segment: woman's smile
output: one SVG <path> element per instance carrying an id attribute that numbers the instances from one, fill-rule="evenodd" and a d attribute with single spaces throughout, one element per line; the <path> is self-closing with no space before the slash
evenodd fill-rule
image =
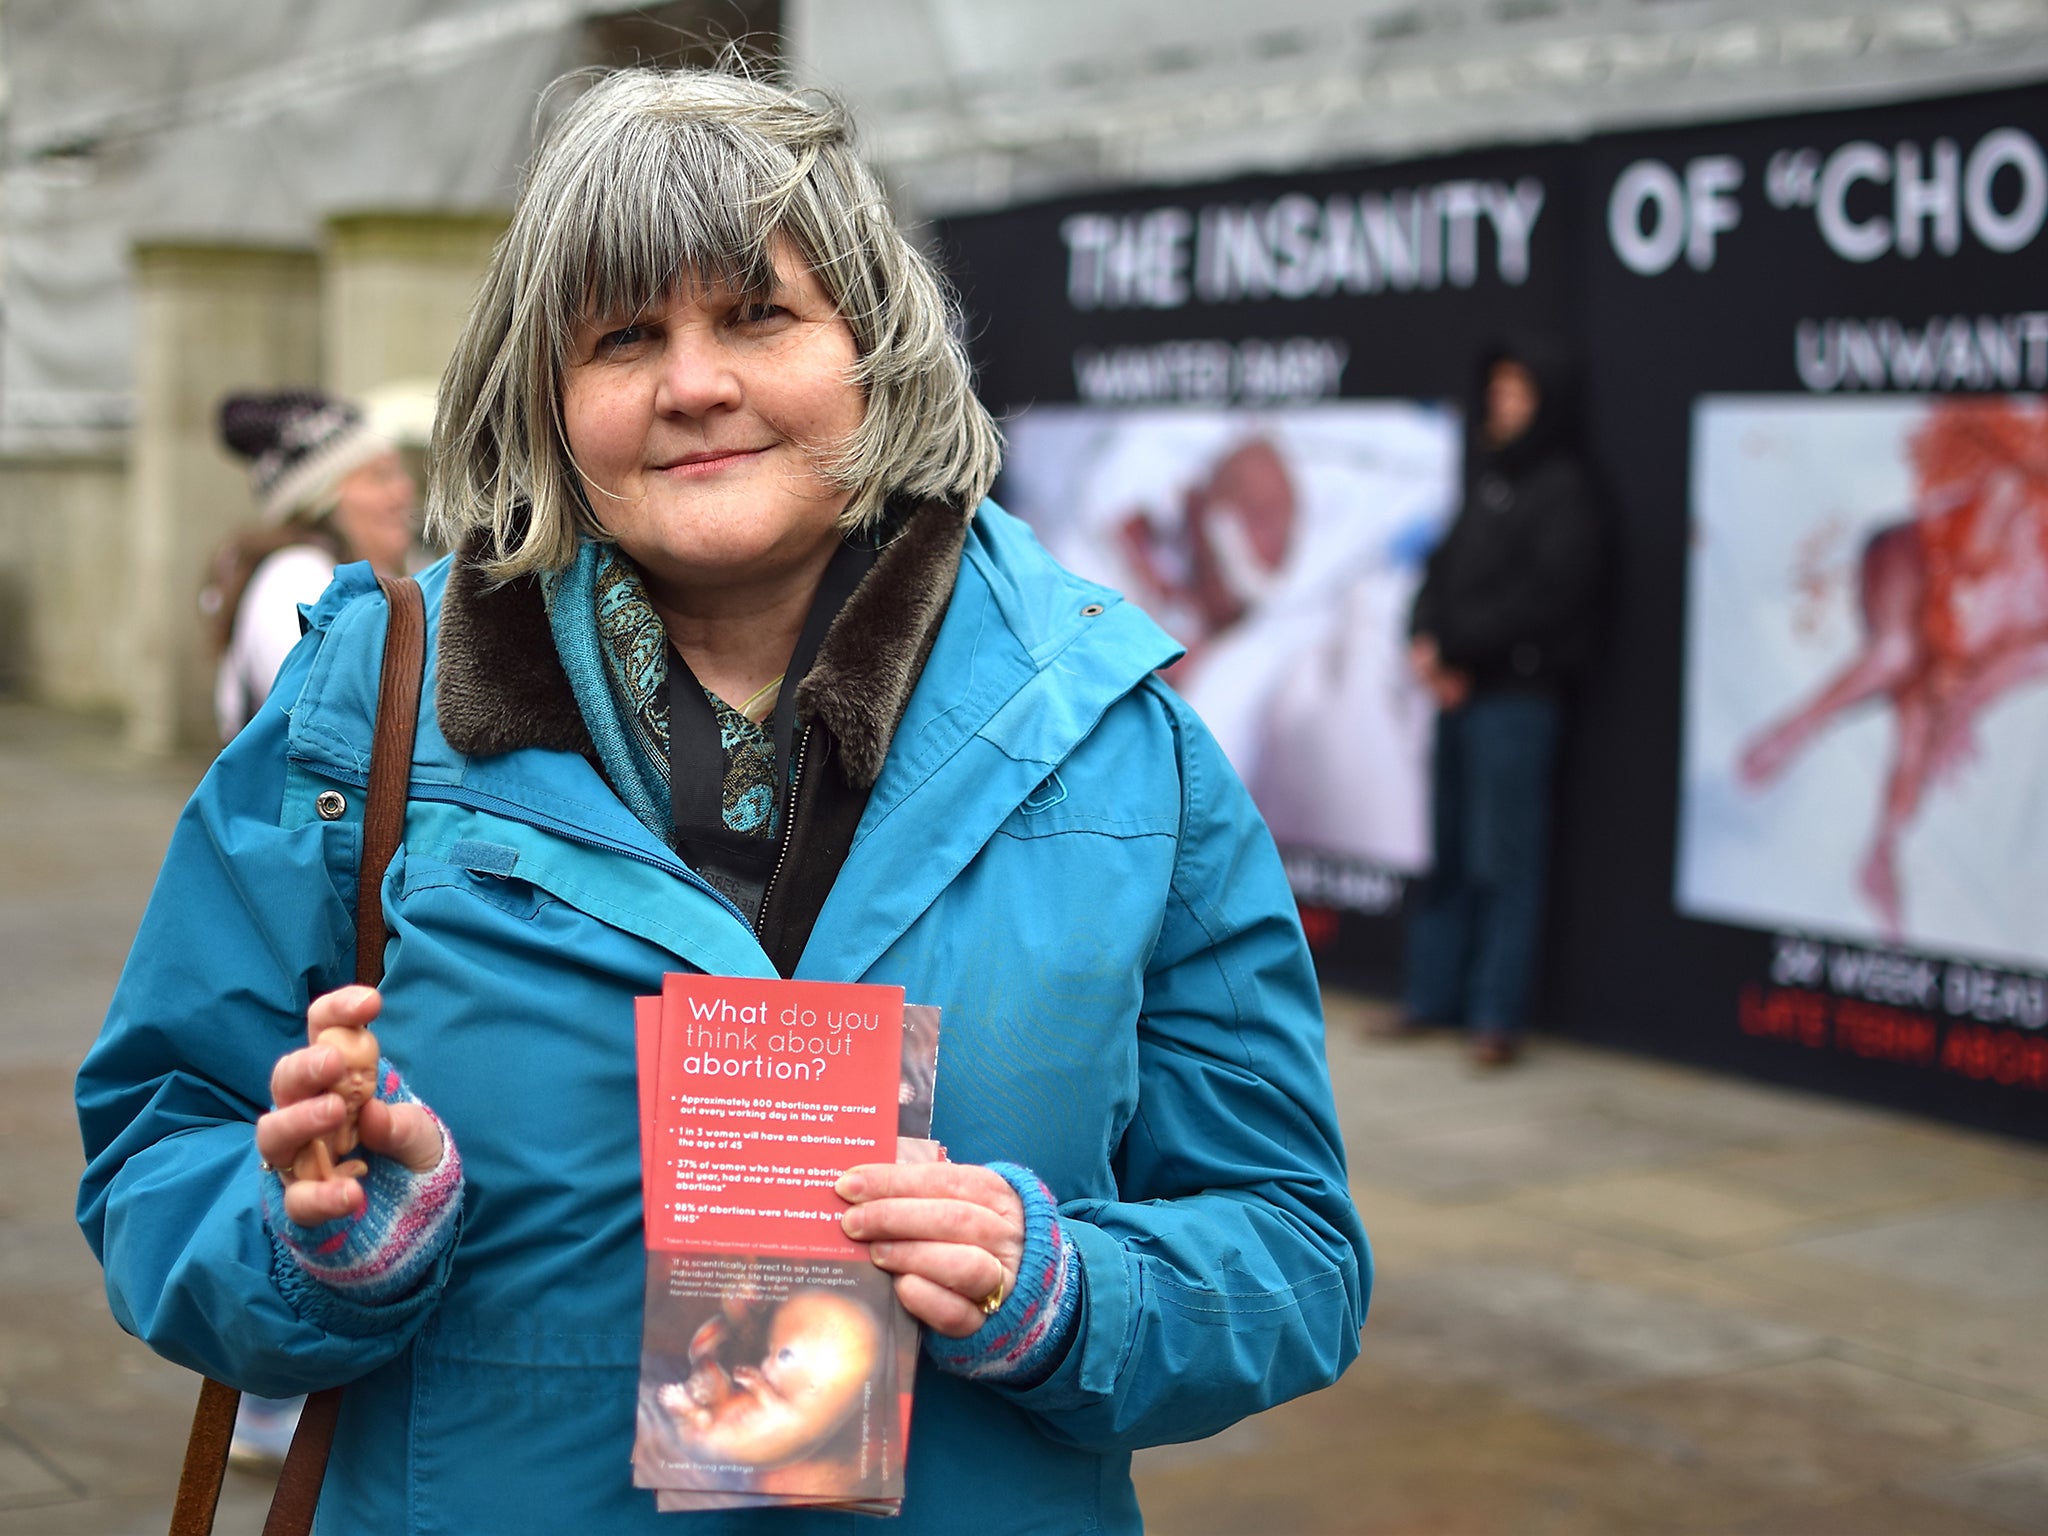
<path id="1" fill-rule="evenodd" d="M 738 466 L 766 452 L 767 448 L 733 448 L 708 450 L 681 455 L 655 466 L 657 470 L 683 476 L 714 473 L 721 470 Z"/>

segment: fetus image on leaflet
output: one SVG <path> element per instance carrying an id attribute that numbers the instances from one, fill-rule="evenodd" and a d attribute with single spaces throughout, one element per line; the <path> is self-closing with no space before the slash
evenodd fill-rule
<path id="1" fill-rule="evenodd" d="M 348 1155 L 356 1151 L 359 1143 L 358 1121 L 361 1109 L 376 1093 L 380 1050 L 376 1036 L 368 1029 L 336 1026 L 323 1030 L 313 1044 L 336 1049 L 343 1061 L 346 1071 L 333 1090 L 344 1100 L 345 1118 L 338 1128 L 305 1144 L 292 1163 L 292 1179 L 320 1180 L 335 1177 L 361 1178 L 368 1172 L 366 1162 Z"/>
<path id="2" fill-rule="evenodd" d="M 691 1376 L 659 1388 L 658 1397 L 686 1450 L 700 1459 L 754 1467 L 774 1466 L 811 1453 L 843 1426 L 858 1405 L 882 1349 L 881 1329 L 869 1308 L 853 1298 L 825 1290 L 804 1289 L 779 1302 L 734 1296 L 694 1334 L 690 1348 Z"/>

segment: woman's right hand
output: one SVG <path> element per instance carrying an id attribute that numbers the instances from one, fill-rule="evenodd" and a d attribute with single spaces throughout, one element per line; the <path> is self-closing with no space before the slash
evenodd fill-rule
<path id="1" fill-rule="evenodd" d="M 271 1074 L 273 1108 L 256 1122 L 256 1145 L 261 1163 L 279 1171 L 284 1185 L 284 1212 L 292 1222 L 308 1227 L 358 1212 L 366 1201 L 361 1183 L 353 1178 L 295 1179 L 290 1171 L 297 1156 L 315 1138 L 338 1130 L 345 1122 L 346 1106 L 334 1089 L 347 1069 L 341 1054 L 330 1046 L 309 1045 L 281 1057 Z M 400 1161 L 417 1174 L 431 1171 L 443 1157 L 443 1135 L 433 1117 L 417 1104 L 387 1103 L 373 1097 L 360 1108 L 357 1132 L 362 1148 Z M 309 1042 L 328 1028 L 366 1028 L 381 1010 L 381 997 L 374 988 L 350 985 L 313 1000 L 306 1015 Z"/>

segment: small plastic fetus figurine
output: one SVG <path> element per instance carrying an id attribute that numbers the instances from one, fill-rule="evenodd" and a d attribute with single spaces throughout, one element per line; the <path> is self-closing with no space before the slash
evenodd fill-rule
<path id="1" fill-rule="evenodd" d="M 357 1149 L 359 1109 L 376 1094 L 380 1048 L 375 1035 L 366 1028 L 334 1026 L 322 1031 L 313 1044 L 332 1047 L 340 1053 L 346 1070 L 333 1090 L 341 1096 L 346 1109 L 343 1124 L 325 1136 L 314 1138 L 302 1148 L 292 1165 L 292 1179 L 362 1178 L 368 1171 L 366 1162 L 353 1158 L 338 1162 Z"/>
<path id="2" fill-rule="evenodd" d="M 670 1415 L 686 1448 L 699 1458 L 762 1467 L 780 1464 L 817 1449 L 849 1418 L 880 1355 L 880 1328 L 867 1308 L 851 1298 L 820 1290 L 799 1290 L 762 1316 L 758 1304 L 728 1304 L 725 1315 L 703 1325 L 692 1345 L 693 1374 L 687 1382 L 662 1386 L 657 1398 Z M 764 1350 L 759 1364 L 738 1364 L 728 1372 L 715 1356 L 757 1342 Z"/>

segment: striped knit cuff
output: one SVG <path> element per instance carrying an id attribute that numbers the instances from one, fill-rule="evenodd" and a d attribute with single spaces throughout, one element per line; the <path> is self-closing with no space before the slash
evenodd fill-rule
<path id="1" fill-rule="evenodd" d="M 987 1165 L 1014 1188 L 1024 1206 L 1024 1245 L 1015 1287 L 999 1309 L 974 1333 L 956 1340 L 926 1329 L 923 1346 L 937 1365 L 950 1374 L 1015 1388 L 1033 1387 L 1048 1378 L 1064 1359 L 1077 1325 L 1082 1280 L 1078 1254 L 1061 1227 L 1052 1193 L 1034 1173 L 1018 1165 L 998 1162 Z"/>
<path id="2" fill-rule="evenodd" d="M 420 1106 L 441 1130 L 443 1151 L 440 1161 L 427 1172 L 416 1173 L 394 1158 L 360 1151 L 370 1170 L 363 1180 L 367 1199 L 360 1212 L 312 1227 L 299 1226 L 284 1214 L 282 1180 L 274 1173 L 263 1173 L 265 1218 L 274 1239 L 301 1275 L 356 1306 L 374 1308 L 399 1302 L 415 1290 L 454 1238 L 464 1185 L 460 1155 L 446 1127 L 408 1090 L 389 1060 L 379 1059 L 379 1100 Z"/>

